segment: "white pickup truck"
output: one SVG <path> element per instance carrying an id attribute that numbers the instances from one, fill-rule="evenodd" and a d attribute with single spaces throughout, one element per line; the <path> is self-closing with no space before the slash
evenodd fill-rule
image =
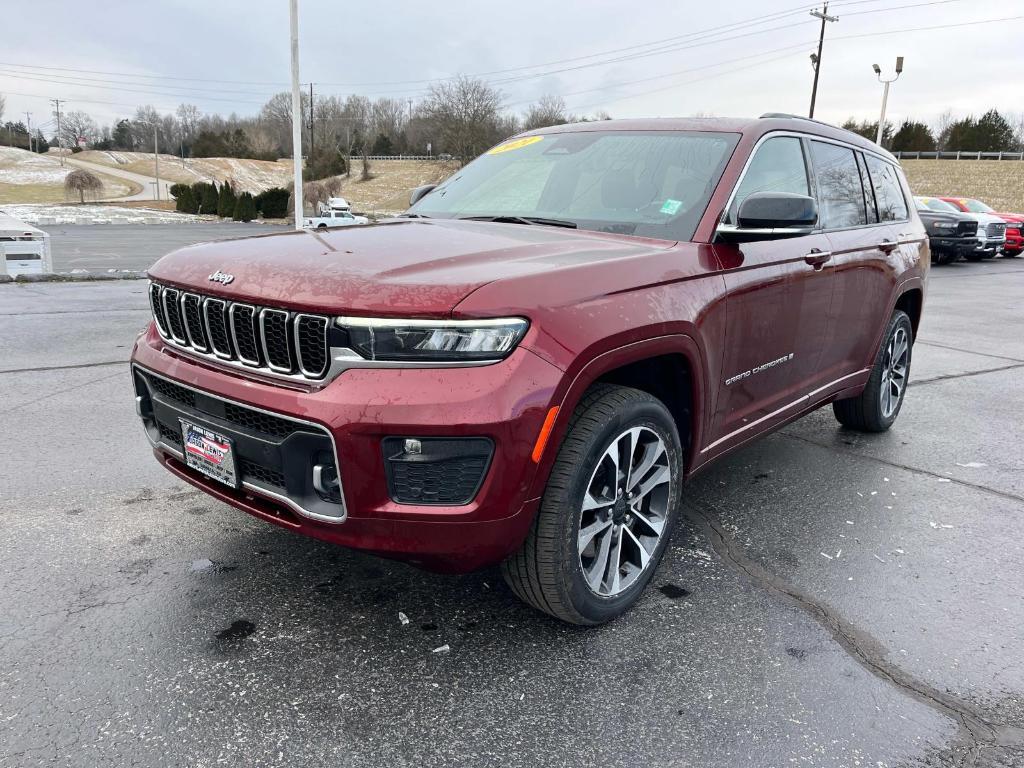
<path id="1" fill-rule="evenodd" d="M 369 223 L 368 217 L 355 215 L 351 211 L 351 205 L 343 198 L 329 198 L 327 203 L 319 202 L 316 216 L 304 218 L 303 223 L 304 228 L 321 229 L 356 225 Z"/>

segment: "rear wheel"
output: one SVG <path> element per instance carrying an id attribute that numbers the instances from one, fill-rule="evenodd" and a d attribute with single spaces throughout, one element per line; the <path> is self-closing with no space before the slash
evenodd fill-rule
<path id="1" fill-rule="evenodd" d="M 503 564 L 503 574 L 511 589 L 525 602 L 569 623 L 591 625 L 610 621 L 634 604 L 651 578 L 665 550 L 678 511 L 682 473 L 682 450 L 675 422 L 663 403 L 649 394 L 632 388 L 598 385 L 587 394 L 574 413 L 567 436 L 560 447 L 536 518 L 523 547 Z"/>
<path id="2" fill-rule="evenodd" d="M 856 397 L 833 402 L 834 415 L 841 424 L 849 428 L 870 432 L 880 432 L 888 430 L 895 421 L 901 408 L 909 379 L 913 334 L 912 324 L 907 314 L 897 309 L 893 314 L 867 384 L 862 394 Z"/>

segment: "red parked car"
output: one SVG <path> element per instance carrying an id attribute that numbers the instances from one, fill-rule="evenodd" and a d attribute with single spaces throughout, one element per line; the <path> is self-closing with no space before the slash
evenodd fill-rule
<path id="1" fill-rule="evenodd" d="M 1007 223 L 1005 234 L 1006 242 L 1003 251 L 1008 256 L 1018 256 L 1024 249 L 1024 236 L 1021 231 L 1024 227 L 1024 214 L 998 212 L 986 204 L 979 200 L 971 198 L 955 197 L 939 197 L 943 200 L 953 205 L 961 211 L 971 213 L 979 213 L 990 214 L 1002 219 Z"/>
<path id="2" fill-rule="evenodd" d="M 137 408 L 158 460 L 174 474 L 228 504 L 288 530 L 440 570 L 463 571 L 500 563 L 511 589 L 527 603 L 571 623 L 596 624 L 612 619 L 638 599 L 666 548 L 688 477 L 750 441 L 828 403 L 846 428 L 881 432 L 894 424 L 905 395 L 929 266 L 928 240 L 894 157 L 851 132 L 787 115 L 750 120 L 684 119 L 604 121 L 548 128 L 517 137 L 490 150 L 435 188 L 419 188 L 406 215 L 374 225 L 326 232 L 298 232 L 186 247 L 163 258 L 150 270 L 153 323 L 139 336 L 131 358 Z"/>

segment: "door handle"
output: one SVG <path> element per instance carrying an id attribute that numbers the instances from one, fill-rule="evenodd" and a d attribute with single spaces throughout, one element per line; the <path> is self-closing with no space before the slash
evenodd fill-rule
<path id="1" fill-rule="evenodd" d="M 898 243 L 885 239 L 878 246 L 879 250 L 887 254 L 892 253 L 898 247 Z"/>
<path id="2" fill-rule="evenodd" d="M 828 262 L 832 257 L 832 253 L 827 251 L 822 251 L 814 247 L 804 258 L 804 261 L 809 265 L 813 266 L 815 270 L 819 270 L 823 268 L 824 264 Z"/>

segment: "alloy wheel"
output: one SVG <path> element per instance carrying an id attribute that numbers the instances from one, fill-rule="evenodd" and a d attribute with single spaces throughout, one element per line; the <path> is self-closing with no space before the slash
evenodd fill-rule
<path id="1" fill-rule="evenodd" d="M 881 405 L 884 417 L 891 418 L 898 408 L 906 388 L 909 356 L 909 339 L 906 329 L 898 326 L 889 341 L 883 361 L 883 367 L 881 381 Z"/>
<path id="2" fill-rule="evenodd" d="M 615 597 L 630 587 L 650 565 L 666 528 L 671 492 L 671 471 L 665 441 L 649 427 L 632 427 L 622 432 L 607 446 L 592 474 L 585 491 L 580 517 L 577 541 L 580 564 L 587 584 L 591 591 L 602 597 Z"/>

